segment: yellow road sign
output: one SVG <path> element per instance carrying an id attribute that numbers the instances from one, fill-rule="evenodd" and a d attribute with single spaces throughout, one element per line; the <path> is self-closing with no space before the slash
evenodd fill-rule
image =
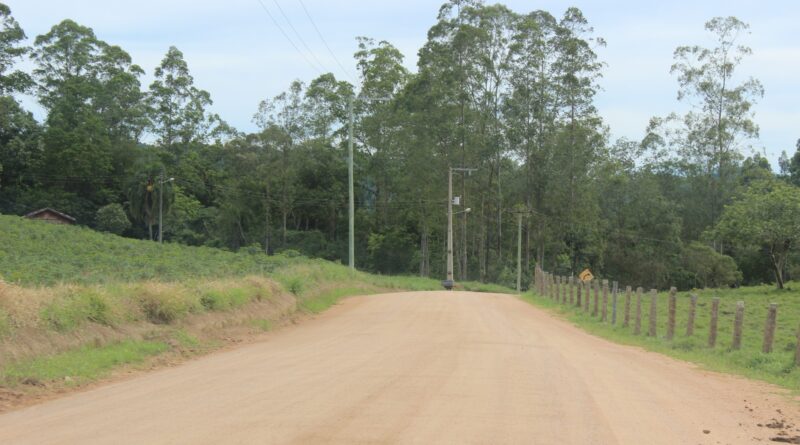
<path id="1" fill-rule="evenodd" d="M 591 281 L 594 277 L 590 270 L 587 268 L 580 273 L 578 277 L 583 282 L 587 282 Z"/>

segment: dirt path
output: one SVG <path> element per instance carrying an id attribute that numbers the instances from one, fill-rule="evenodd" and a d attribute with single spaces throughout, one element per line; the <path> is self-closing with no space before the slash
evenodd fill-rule
<path id="1" fill-rule="evenodd" d="M 662 356 L 598 339 L 508 295 L 434 292 L 393 294 L 349 299 L 317 319 L 275 334 L 265 341 L 213 355 L 179 366 L 6 414 L 0 416 L 0 444 L 142 444 L 359 443 L 684 444 L 728 444 L 767 443 L 781 431 L 794 437 L 797 427 L 761 428 L 774 418 L 794 425 L 800 417 L 800 409 L 770 386 L 698 370 L 691 366 Z"/>

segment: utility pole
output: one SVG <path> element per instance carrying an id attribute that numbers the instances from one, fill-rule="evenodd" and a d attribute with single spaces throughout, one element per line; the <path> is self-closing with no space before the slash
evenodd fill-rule
<path id="1" fill-rule="evenodd" d="M 522 213 L 518 213 L 518 218 L 517 249 L 517 268 L 516 287 L 517 293 L 521 293 L 521 283 L 522 245 Z"/>
<path id="2" fill-rule="evenodd" d="M 354 162 L 353 139 L 354 113 L 354 99 L 350 99 L 348 103 L 349 134 L 348 149 L 348 178 L 349 208 L 348 212 L 349 240 L 348 250 L 349 254 L 349 258 L 348 262 L 350 270 L 355 270 L 354 257 L 354 206 Z"/>
<path id="3" fill-rule="evenodd" d="M 528 215 L 530 211 L 523 210 L 523 206 L 519 205 L 515 207 L 518 210 L 509 212 L 517 215 L 518 219 L 517 242 L 517 258 L 516 289 L 519 294 L 521 291 L 522 263 L 522 224 L 523 216 Z"/>
<path id="4" fill-rule="evenodd" d="M 452 203 L 453 205 L 452 188 L 452 166 L 449 170 L 448 179 L 448 215 L 447 238 L 446 280 L 443 284 L 445 288 L 449 290 L 452 289 L 454 281 L 453 278 L 453 229 L 452 225 L 453 215 Z"/>
<path id="5" fill-rule="evenodd" d="M 174 178 L 170 178 L 166 181 L 164 177 L 164 172 L 162 171 L 160 175 L 159 182 L 159 231 L 158 240 L 159 244 L 163 244 L 163 187 L 166 182 L 174 181 Z"/>
<path id="6" fill-rule="evenodd" d="M 448 215 L 447 238 L 447 272 L 446 279 L 441 283 L 447 290 L 451 290 L 454 286 L 453 271 L 453 207 L 453 202 L 452 177 L 454 171 L 470 173 L 477 170 L 473 168 L 456 168 L 450 167 L 448 175 Z M 458 213 L 468 213 L 472 210 L 468 208 L 463 211 Z"/>

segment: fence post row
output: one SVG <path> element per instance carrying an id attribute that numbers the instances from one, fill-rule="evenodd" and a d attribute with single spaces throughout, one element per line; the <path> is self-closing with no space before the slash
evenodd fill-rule
<path id="1" fill-rule="evenodd" d="M 609 289 L 609 280 L 593 280 L 585 282 L 574 276 L 563 276 L 551 274 L 536 266 L 533 277 L 536 288 L 540 294 L 563 304 L 568 304 L 589 314 L 591 305 L 591 315 L 595 317 L 599 316 L 602 322 L 608 322 L 609 291 L 611 299 L 611 324 L 616 325 L 617 321 L 619 297 L 619 282 L 613 281 Z M 773 352 L 777 322 L 777 303 L 770 303 L 768 309 L 763 332 L 762 353 L 769 353 Z M 668 294 L 668 309 L 665 340 L 674 340 L 677 312 L 677 288 L 671 287 Z M 731 350 L 741 350 L 745 305 L 743 300 L 736 303 Z M 712 297 L 708 337 L 708 348 L 715 348 L 717 343 L 720 305 L 720 297 Z M 657 337 L 658 311 L 658 291 L 652 288 L 649 293 L 650 303 L 647 336 Z M 642 335 L 643 287 L 637 287 L 635 294 L 635 307 L 633 335 Z M 686 336 L 690 337 L 694 335 L 698 301 L 698 294 L 690 293 L 686 327 Z M 622 326 L 629 328 L 633 301 L 633 291 L 631 286 L 626 286 L 625 290 Z M 795 366 L 800 367 L 800 327 L 798 327 L 794 354 Z M 599 299 L 602 291 L 602 307 Z"/>

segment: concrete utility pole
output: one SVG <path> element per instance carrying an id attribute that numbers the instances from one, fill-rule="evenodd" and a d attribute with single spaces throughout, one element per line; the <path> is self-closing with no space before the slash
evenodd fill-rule
<path id="1" fill-rule="evenodd" d="M 159 244 L 163 244 L 163 187 L 166 182 L 174 181 L 174 178 L 170 178 L 165 181 L 163 170 L 160 175 L 159 182 L 159 231 L 158 240 Z"/>
<path id="2" fill-rule="evenodd" d="M 451 290 L 454 286 L 453 271 L 453 218 L 454 214 L 452 209 L 453 203 L 453 196 L 452 177 L 454 171 L 470 173 L 477 170 L 473 168 L 456 168 L 450 167 L 448 175 L 448 215 L 447 238 L 447 272 L 446 279 L 441 283 L 447 290 Z M 468 208 L 463 211 L 458 213 L 468 213 L 472 210 Z"/>
<path id="3" fill-rule="evenodd" d="M 349 258 L 348 263 L 351 270 L 355 270 L 354 257 L 354 210 L 355 206 L 354 201 L 354 163 L 353 140 L 354 112 L 354 101 L 352 98 L 348 104 L 349 125 L 348 160 L 348 178 L 349 208 L 348 212 L 349 238 L 349 247 L 348 245 Z"/>
<path id="4" fill-rule="evenodd" d="M 522 243 L 522 213 L 518 213 L 517 251 L 517 268 L 516 287 L 517 293 L 521 293 L 521 283 Z"/>

